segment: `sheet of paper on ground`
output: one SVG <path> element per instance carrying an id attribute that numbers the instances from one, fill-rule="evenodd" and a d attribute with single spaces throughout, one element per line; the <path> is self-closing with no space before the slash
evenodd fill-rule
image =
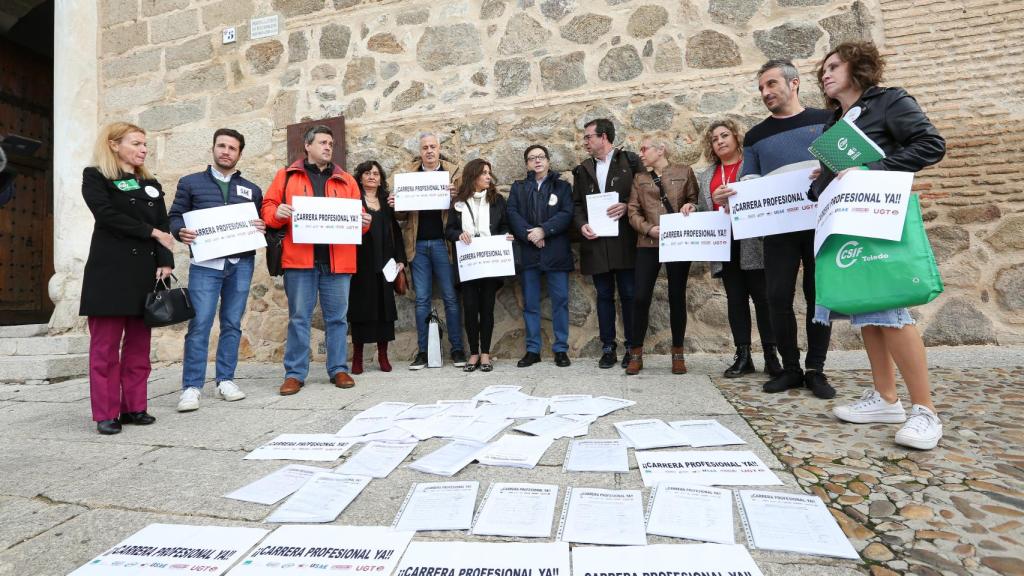
<path id="1" fill-rule="evenodd" d="M 417 446 L 418 442 L 386 442 L 374 441 L 368 443 L 357 453 L 351 456 L 341 465 L 336 468 L 335 472 L 342 474 L 369 476 L 373 478 L 386 478 Z"/>
<path id="2" fill-rule="evenodd" d="M 341 457 L 354 444 L 333 434 L 281 434 L 269 442 L 259 447 L 246 455 L 243 459 L 256 460 L 295 460 L 318 461 L 334 461 Z"/>
<path id="3" fill-rule="evenodd" d="M 330 471 L 319 467 L 299 465 L 288 465 L 224 496 L 228 498 L 268 505 L 275 503 L 295 492 L 316 473 Z"/>
<path id="4" fill-rule="evenodd" d="M 440 575 L 444 573 L 456 575 L 485 574 L 489 575 L 528 574 L 532 576 L 569 576 L 569 546 L 564 543 L 520 543 L 412 542 L 408 547 L 399 564 L 394 576 L 416 576 L 430 574 Z"/>
<path id="5" fill-rule="evenodd" d="M 747 443 L 730 430 L 715 420 L 690 420 L 686 421 L 674 421 L 667 424 L 685 436 L 690 446 L 701 447 L 743 444 Z"/>
<path id="6" fill-rule="evenodd" d="M 645 486 L 652 487 L 664 482 L 707 486 L 716 485 L 782 485 L 781 480 L 751 451 L 635 451 L 635 456 Z"/>
<path id="7" fill-rule="evenodd" d="M 411 488 L 392 525 L 395 530 L 423 531 L 440 530 L 469 530 L 472 524 L 475 504 L 479 486 L 477 481 L 418 483 Z"/>
<path id="8" fill-rule="evenodd" d="M 486 493 L 473 527 L 472 534 L 518 537 L 549 537 L 559 489 L 558 485 L 519 483 L 493 483 Z"/>
<path id="9" fill-rule="evenodd" d="M 572 441 L 567 451 L 564 464 L 564 468 L 568 471 L 583 472 L 620 472 L 624 473 L 629 471 L 628 460 L 628 450 L 626 442 L 621 439 L 583 439 Z"/>
<path id="10" fill-rule="evenodd" d="M 830 556 L 859 560 L 859 556 L 820 498 L 815 495 L 743 490 L 739 492 L 752 546 L 763 549 L 795 552 L 807 554 Z"/>
<path id="11" fill-rule="evenodd" d="M 686 438 L 663 421 L 659 419 L 645 419 L 629 421 L 618 422 L 613 425 L 621 436 L 634 448 L 640 450 L 666 447 L 687 446 L 688 442 Z"/>
<path id="12" fill-rule="evenodd" d="M 733 519 L 732 491 L 704 486 L 692 486 L 677 484 L 661 483 L 651 491 L 646 533 L 650 534 L 727 544 L 735 543 Z"/>
<path id="13" fill-rule="evenodd" d="M 646 534 L 641 490 L 614 490 L 567 487 L 558 540 L 565 542 L 616 545 L 646 545 Z"/>
<path id="14" fill-rule="evenodd" d="M 224 572 L 267 534 L 268 530 L 251 528 L 160 524 L 150 524 L 73 572 L 70 576 L 157 576 L 167 574 L 169 570 L 175 573 L 201 573 L 215 576 Z"/>
<path id="15" fill-rule="evenodd" d="M 746 549 L 741 545 L 698 544 L 647 545 L 646 546 L 608 547 L 575 547 L 572 552 L 573 576 L 584 576 L 602 574 L 631 574 L 670 575 L 676 574 L 709 575 L 764 576 Z"/>
<path id="16" fill-rule="evenodd" d="M 271 523 L 293 523 L 304 522 L 313 523 L 332 522 L 362 491 L 372 479 L 367 476 L 344 475 L 333 473 L 317 473 L 287 500 L 276 509 L 265 521 Z"/>
<path id="17" fill-rule="evenodd" d="M 299 576 L 329 573 L 361 573 L 390 574 L 403 554 L 414 533 L 406 531 L 397 532 L 385 527 L 362 526 L 281 526 L 265 539 L 250 555 L 231 571 L 231 576 L 280 576 L 284 574 Z"/>

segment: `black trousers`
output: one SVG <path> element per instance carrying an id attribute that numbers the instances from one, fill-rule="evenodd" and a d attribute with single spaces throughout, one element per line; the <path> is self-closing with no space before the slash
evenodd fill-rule
<path id="1" fill-rule="evenodd" d="M 765 274 L 764 269 L 742 270 L 740 264 L 740 241 L 733 239 L 731 261 L 723 263 L 722 278 L 727 298 L 728 318 L 735 346 L 749 346 L 751 342 L 751 319 L 748 301 L 753 300 L 762 347 L 776 345 L 767 298 Z"/>
<path id="2" fill-rule="evenodd" d="M 635 279 L 634 308 L 633 319 L 634 323 L 633 336 L 637 346 L 642 346 L 649 326 L 649 313 L 655 286 L 662 265 L 659 261 L 659 250 L 655 248 L 638 248 L 634 267 Z M 672 347 L 683 347 L 687 321 L 686 296 L 686 289 L 691 262 L 672 262 L 665 264 L 668 280 L 668 293 L 670 312 L 670 324 L 672 336 Z"/>
<path id="3" fill-rule="evenodd" d="M 502 280 L 495 278 L 484 278 L 460 283 L 463 303 L 463 317 L 471 355 L 482 353 L 489 354 L 494 325 L 494 310 L 496 293 L 502 284 Z"/>
<path id="4" fill-rule="evenodd" d="M 765 273 L 768 303 L 771 314 L 771 321 L 785 370 L 800 370 L 800 352 L 797 341 L 797 324 L 793 306 L 799 267 L 803 263 L 803 291 L 807 309 L 805 321 L 808 345 L 805 363 L 807 368 L 823 370 L 832 327 L 813 323 L 815 299 L 814 271 L 815 265 L 813 245 L 815 231 L 810 230 L 764 237 Z"/>

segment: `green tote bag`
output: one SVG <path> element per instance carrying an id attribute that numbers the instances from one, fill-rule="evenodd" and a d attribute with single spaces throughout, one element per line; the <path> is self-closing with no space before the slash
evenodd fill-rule
<path id="1" fill-rule="evenodd" d="M 927 237 L 917 196 L 912 194 L 909 202 L 901 241 L 893 241 L 846 235 L 831 235 L 821 247 L 815 261 L 816 304 L 843 314 L 859 314 L 924 304 L 934 300 L 944 289 L 932 249 Z"/>

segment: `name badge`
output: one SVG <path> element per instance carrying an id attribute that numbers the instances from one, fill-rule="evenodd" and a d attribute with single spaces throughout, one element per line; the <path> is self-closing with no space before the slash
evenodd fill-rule
<path id="1" fill-rule="evenodd" d="M 859 106 L 855 106 L 848 111 L 844 117 L 844 118 L 850 122 L 854 122 L 858 119 L 862 112 L 862 108 Z"/>
<path id="2" fill-rule="evenodd" d="M 550 206 L 554 206 L 558 203 L 558 199 L 556 195 L 553 193 L 549 196 L 548 205 Z"/>
<path id="3" fill-rule="evenodd" d="M 453 206 L 456 211 L 463 212 L 466 205 L 463 201 L 457 201 Z"/>
<path id="4" fill-rule="evenodd" d="M 145 187 L 145 193 L 151 198 L 155 198 L 159 197 L 160 193 L 158 189 L 150 185 Z"/>
<path id="5" fill-rule="evenodd" d="M 236 194 L 249 200 L 252 200 L 252 190 L 246 187 L 240 186 L 236 186 Z"/>
<path id="6" fill-rule="evenodd" d="M 140 189 L 140 186 L 138 182 L 135 178 L 131 178 L 127 179 L 114 181 L 115 186 L 122 191 L 131 191 Z"/>

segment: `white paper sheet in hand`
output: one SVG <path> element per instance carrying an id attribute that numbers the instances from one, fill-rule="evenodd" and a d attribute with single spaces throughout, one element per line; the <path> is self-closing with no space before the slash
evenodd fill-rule
<path id="1" fill-rule="evenodd" d="M 809 177 L 813 168 L 806 168 L 733 183 L 729 185 L 737 194 L 729 198 L 729 206 L 732 219 L 733 238 L 737 240 L 804 230 L 814 229 L 816 222 L 816 204 L 805 197 L 811 183 Z"/>
<path id="2" fill-rule="evenodd" d="M 670 426 L 685 436 L 691 447 L 701 447 L 747 444 L 744 440 L 715 420 L 690 420 L 669 422 Z"/>
<path id="3" fill-rule="evenodd" d="M 267 505 L 271 505 L 295 492 L 316 473 L 330 471 L 323 468 L 292 464 L 280 469 L 224 496 L 227 498 Z"/>
<path id="4" fill-rule="evenodd" d="M 539 437 L 506 435 L 488 446 L 475 457 L 480 464 L 491 466 L 502 466 L 522 468 L 534 468 L 544 453 L 551 446 L 552 438 L 544 436 Z"/>
<path id="5" fill-rule="evenodd" d="M 414 532 L 396 532 L 387 527 L 361 526 L 281 526 L 265 539 L 250 555 L 231 571 L 232 576 L 308 576 L 324 574 L 328 570 L 342 570 L 348 574 L 390 574 L 400 559 Z"/>
<path id="6" fill-rule="evenodd" d="M 558 540 L 565 542 L 613 545 L 646 545 L 646 537 L 641 490 L 613 490 L 567 487 L 562 524 L 559 530 Z"/>
<path id="7" fill-rule="evenodd" d="M 455 440 L 435 451 L 407 465 L 407 467 L 422 472 L 444 476 L 451 476 L 455 474 L 475 459 L 477 454 L 487 445 L 482 443 L 463 440 Z"/>
<path id="8" fill-rule="evenodd" d="M 663 421 L 659 419 L 645 419 L 619 422 L 614 424 L 615 428 L 624 439 L 636 449 L 640 450 L 666 447 L 683 446 L 688 445 L 688 441 L 683 435 L 676 431 Z"/>
<path id="9" fill-rule="evenodd" d="M 510 277 L 515 275 L 514 255 L 512 241 L 508 240 L 504 234 L 499 236 L 482 236 L 473 238 L 470 244 L 459 241 L 455 242 L 456 258 L 460 280 L 464 282 L 484 278 L 495 278 Z"/>
<path id="10" fill-rule="evenodd" d="M 326 472 L 316 474 L 288 499 L 275 510 L 265 521 L 269 523 L 321 523 L 334 521 L 338 516 L 359 494 L 372 479 L 368 476 L 344 475 Z"/>
<path id="11" fill-rule="evenodd" d="M 610 218 L 607 214 L 607 210 L 614 204 L 619 203 L 619 197 L 617 193 L 613 192 L 590 194 L 585 195 L 588 218 L 588 222 L 593 232 L 601 237 L 617 237 L 619 232 L 619 224 L 618 220 Z M 623 214 L 622 218 L 627 217 Z"/>
<path id="12" fill-rule="evenodd" d="M 829 556 L 859 560 L 859 556 L 820 498 L 814 495 L 743 490 L 739 492 L 751 538 L 756 548 Z"/>
<path id="13" fill-rule="evenodd" d="M 296 244 L 332 244 L 359 245 L 362 241 L 362 205 L 359 199 L 327 197 L 294 196 L 292 200 L 294 211 L 291 218 L 292 238 Z"/>
<path id="14" fill-rule="evenodd" d="M 173 571 L 180 574 L 200 573 L 215 576 L 221 574 L 267 534 L 267 530 L 254 528 L 157 524 L 150 524 L 71 573 L 74 576 L 154 576 L 165 575 L 169 572 L 164 566 L 176 565 L 181 567 Z M 185 551 L 192 551 L 196 557 L 181 557 Z"/>
<path id="15" fill-rule="evenodd" d="M 781 485 L 782 481 L 751 451 L 635 451 L 634 454 L 645 486 L 651 487 L 664 482 L 697 485 Z"/>
<path id="16" fill-rule="evenodd" d="M 744 546 L 740 545 L 705 544 L 664 544 L 660 545 L 616 547 L 575 547 L 572 551 L 573 576 L 582 576 L 596 574 L 703 574 L 755 576 L 764 576 Z"/>
<path id="17" fill-rule="evenodd" d="M 731 225 L 729 215 L 723 211 L 693 213 L 687 216 L 678 213 L 661 215 L 659 221 L 659 262 L 700 261 L 728 262 L 731 258 Z"/>
<path id="18" fill-rule="evenodd" d="M 569 576 L 569 549 L 566 543 L 546 543 L 536 544 L 503 542 L 493 543 L 467 542 L 412 542 L 402 557 L 395 574 L 399 576 L 426 575 L 432 574 L 438 576 L 444 572 L 437 567 L 443 567 L 449 570 L 448 574 L 475 575 L 508 575 L 519 574 L 537 576 Z"/>
<path id="19" fill-rule="evenodd" d="M 335 472 L 341 474 L 369 476 L 375 478 L 386 478 L 417 446 L 418 442 L 402 443 L 391 443 L 375 441 L 366 444 L 359 452 L 348 458 L 346 462 L 335 468 Z"/>
<path id="20" fill-rule="evenodd" d="M 847 173 L 842 179 L 834 179 L 820 196 L 817 205 L 817 224 L 814 241 L 814 251 L 816 255 L 822 245 L 831 234 L 844 234 L 896 241 L 901 240 L 914 178 L 914 174 L 909 172 L 856 170 Z"/>
<path id="21" fill-rule="evenodd" d="M 652 489 L 650 497 L 651 501 L 647 526 L 648 534 L 727 544 L 735 543 L 733 520 L 732 492 L 728 490 L 702 486 L 663 483 Z"/>
<path id="22" fill-rule="evenodd" d="M 199 233 L 190 246 L 193 257 L 198 263 L 266 247 L 265 235 L 250 223 L 260 219 L 254 203 L 248 202 L 192 211 L 182 214 L 185 227 Z"/>
<path id="23" fill-rule="evenodd" d="M 426 171 L 422 172 L 395 173 L 394 181 L 395 211 L 446 210 L 450 207 L 451 197 L 449 188 L 450 176 L 447 171 Z"/>
<path id="24" fill-rule="evenodd" d="M 393 529 L 398 530 L 423 531 L 446 530 L 469 530 L 472 524 L 474 509 L 479 486 L 477 481 L 418 483 L 411 488 L 393 523 Z"/>
<path id="25" fill-rule="evenodd" d="M 517 537 L 549 537 L 559 488 L 557 485 L 522 483 L 494 483 L 489 488 L 481 504 L 480 511 L 472 529 L 472 534 Z"/>
<path id="26" fill-rule="evenodd" d="M 246 455 L 243 459 L 256 460 L 294 460 L 317 461 L 334 461 L 341 457 L 353 444 L 345 439 L 329 434 L 282 434 Z"/>
<path id="27" fill-rule="evenodd" d="M 584 472 L 629 472 L 628 451 L 625 441 L 618 439 L 585 439 L 572 441 L 567 452 L 564 467 L 567 471 Z"/>

